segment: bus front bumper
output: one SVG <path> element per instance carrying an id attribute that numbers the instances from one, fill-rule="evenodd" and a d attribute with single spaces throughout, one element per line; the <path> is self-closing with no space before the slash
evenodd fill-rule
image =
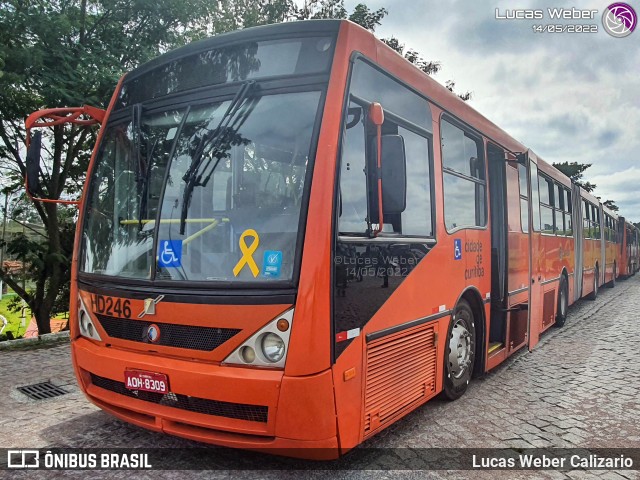
<path id="1" fill-rule="evenodd" d="M 72 342 L 72 355 L 79 384 L 90 401 L 102 409 L 127 422 L 152 430 L 211 444 L 260 451 L 282 455 L 309 458 L 336 458 L 339 454 L 337 436 L 325 428 L 318 439 L 318 433 L 303 434 L 312 423 L 301 425 L 304 429 L 289 426 L 285 412 L 278 419 L 278 407 L 283 389 L 291 392 L 285 396 L 285 404 L 290 404 L 286 397 L 304 395 L 304 391 L 317 392 L 330 376 L 330 371 L 312 378 L 288 380 L 280 370 L 252 369 L 217 365 L 181 359 L 163 357 L 102 346 L 81 337 Z M 170 393 L 166 394 L 133 391 L 125 387 L 125 372 L 128 369 L 165 374 L 168 379 Z M 308 413 L 304 404 L 290 416 L 299 419 L 318 417 L 323 414 L 332 417 L 335 412 L 327 411 L 320 405 L 311 405 Z"/>

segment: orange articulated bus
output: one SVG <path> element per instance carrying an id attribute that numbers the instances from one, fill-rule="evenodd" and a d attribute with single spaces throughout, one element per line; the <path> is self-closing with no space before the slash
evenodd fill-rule
<path id="1" fill-rule="evenodd" d="M 253 28 L 197 42 L 159 57 L 122 77 L 106 112 L 82 109 L 100 120 L 101 127 L 81 201 L 72 272 L 71 327 L 73 362 L 80 386 L 93 403 L 121 419 L 152 430 L 219 445 L 314 458 L 338 457 L 440 393 L 452 400 L 463 395 L 472 377 L 491 370 L 521 348 L 533 349 L 546 328 L 564 325 L 570 304 L 612 282 L 621 271 L 624 235 L 617 235 L 618 217 L 562 174 L 362 28 L 347 21 L 306 21 Z M 30 126 L 47 126 L 46 118 L 65 114 L 46 110 L 30 119 Z M 29 150 L 32 165 L 39 157 L 35 146 Z"/>
<path id="2" fill-rule="evenodd" d="M 640 263 L 639 259 L 640 251 L 639 247 L 640 237 L 638 228 L 631 223 L 625 221 L 624 217 L 619 217 L 619 221 L 618 225 L 619 229 L 618 235 L 620 236 L 621 240 L 619 247 L 619 255 L 620 275 L 626 277 L 633 275 L 637 272 L 640 267 Z"/>

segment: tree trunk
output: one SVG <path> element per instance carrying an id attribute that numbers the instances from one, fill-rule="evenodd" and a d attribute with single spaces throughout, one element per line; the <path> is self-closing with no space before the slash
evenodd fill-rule
<path id="1" fill-rule="evenodd" d="M 42 304 L 33 311 L 38 328 L 38 334 L 40 335 L 44 334 L 51 333 L 50 318 L 50 311 Z"/>

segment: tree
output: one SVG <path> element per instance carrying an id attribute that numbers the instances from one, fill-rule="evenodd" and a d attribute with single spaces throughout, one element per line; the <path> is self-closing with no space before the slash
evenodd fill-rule
<path id="1" fill-rule="evenodd" d="M 13 0 L 0 2 L 0 90 L 0 155 L 6 187 L 15 192 L 21 189 L 25 171 L 21 148 L 25 140 L 23 121 L 28 114 L 36 109 L 87 104 L 106 105 L 119 75 L 169 49 L 208 34 L 217 33 L 216 26 L 229 22 L 230 12 L 218 10 L 217 3 L 204 0 L 165 0 L 161 2 L 113 0 L 21 1 Z M 7 245 L 7 252 L 24 261 L 28 266 L 34 289 L 25 289 L 10 275 L 0 268 L 0 277 L 26 301 L 36 319 L 40 333 L 50 332 L 49 317 L 56 304 L 65 303 L 64 296 L 68 296 L 69 269 L 76 211 L 50 203 L 35 203 L 31 204 L 45 228 L 44 239 L 17 238 Z M 74 127 L 54 127 L 46 144 L 48 169 L 44 173 L 42 195 L 58 200 L 65 188 L 78 190 L 87 168 L 90 151 L 95 139 L 90 130 Z"/>
<path id="2" fill-rule="evenodd" d="M 564 162 L 560 163 L 553 163 L 553 166 L 569 177 L 574 182 L 586 191 L 592 193 L 596 188 L 596 184 L 593 184 L 588 181 L 582 181 L 584 173 L 593 164 L 584 164 L 576 162 Z M 615 201 L 610 199 L 603 202 L 606 207 L 615 212 L 619 212 L 619 208 L 615 203 Z"/>
<path id="3" fill-rule="evenodd" d="M 301 8 L 293 7 L 294 17 L 298 19 L 318 19 L 322 18 L 347 19 L 374 33 L 376 29 L 389 11 L 385 8 L 381 8 L 375 11 L 370 10 L 368 6 L 362 3 L 355 6 L 353 11 L 349 14 L 344 5 L 344 0 L 307 0 Z M 427 61 L 416 51 L 412 49 L 405 50 L 405 46 L 394 35 L 392 37 L 380 39 L 411 63 L 428 75 L 433 75 L 441 70 L 441 63 L 437 61 Z M 466 92 L 456 95 L 465 102 L 472 97 L 472 92 Z M 455 81 L 449 80 L 445 85 L 448 90 L 454 93 Z"/>
<path id="4" fill-rule="evenodd" d="M 553 163 L 553 166 L 563 173 L 587 192 L 592 192 L 596 187 L 596 185 L 589 182 L 585 182 L 581 181 L 585 170 L 592 166 L 592 164 L 583 164 L 576 162 L 563 162 L 559 163 Z"/>

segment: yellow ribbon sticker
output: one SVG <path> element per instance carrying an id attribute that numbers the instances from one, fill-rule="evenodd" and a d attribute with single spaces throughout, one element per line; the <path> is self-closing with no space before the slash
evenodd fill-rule
<path id="1" fill-rule="evenodd" d="M 259 237 L 257 232 L 252 229 L 246 229 L 241 235 L 239 241 L 239 246 L 243 255 L 233 269 L 233 273 L 236 278 L 246 264 L 248 265 L 254 277 L 257 277 L 259 273 L 259 269 L 252 256 L 259 246 Z M 253 242 L 248 247 L 245 238 L 247 237 L 253 237 Z"/>

